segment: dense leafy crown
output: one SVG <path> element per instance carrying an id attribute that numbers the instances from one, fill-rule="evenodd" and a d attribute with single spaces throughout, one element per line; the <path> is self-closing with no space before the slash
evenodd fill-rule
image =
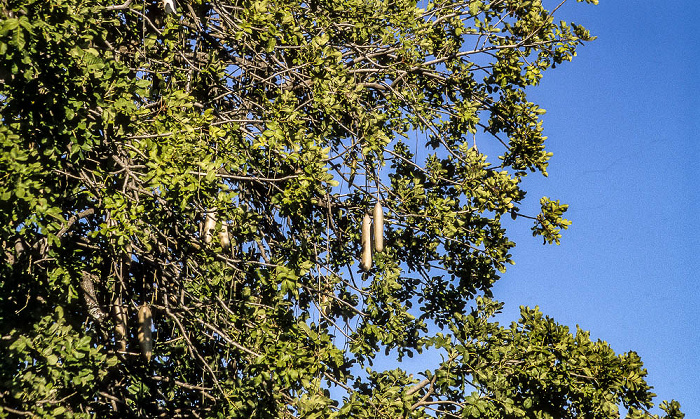
<path id="1" fill-rule="evenodd" d="M 45 417 L 364 417 L 615 418 L 622 404 L 633 418 L 648 416 L 652 396 L 639 358 L 633 353 L 618 355 L 580 330 L 573 334 L 536 310 L 523 308 L 521 320 L 506 328 L 489 319 L 501 306 L 490 299 L 490 288 L 511 261 L 501 216 L 534 220 L 533 233 L 558 243 L 566 206 L 542 197 L 540 214 L 520 214 L 524 194 L 519 181 L 530 172 L 546 173 L 548 158 L 539 117 L 544 111 L 526 98 L 526 88 L 538 84 L 544 70 L 573 58 L 576 46 L 592 38 L 583 27 L 556 21 L 538 0 L 308 0 L 191 0 L 175 4 L 175 13 L 167 13 L 161 1 L 3 0 L 0 18 L 0 258 L 0 414 Z M 362 219 L 379 201 L 384 211 L 384 251 L 374 251 L 372 265 L 360 271 Z M 414 377 L 400 363 L 375 370 L 374 366 L 422 353 L 427 358 Z M 502 144 L 502 155 L 491 160 L 478 149 L 479 142 Z M 144 320 L 144 304 L 154 313 L 153 346 L 149 348 Z M 663 405 L 669 417 L 683 417 L 674 401 Z"/>

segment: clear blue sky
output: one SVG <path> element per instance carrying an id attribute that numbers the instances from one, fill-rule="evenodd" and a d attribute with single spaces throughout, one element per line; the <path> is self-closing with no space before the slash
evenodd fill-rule
<path id="1" fill-rule="evenodd" d="M 533 90 L 530 98 L 548 111 L 543 120 L 549 148 L 554 154 L 547 178 L 528 178 L 524 186 L 533 209 L 542 195 L 571 204 L 567 216 L 574 224 L 565 232 L 561 246 L 541 246 L 541 238 L 531 238 L 527 225 L 509 227 L 510 236 L 519 244 L 513 252 L 516 263 L 494 287 L 494 297 L 506 303 L 502 320 L 516 320 L 519 305 L 539 306 L 543 312 L 563 324 L 591 331 L 592 338 L 606 341 L 618 352 L 633 350 L 640 354 L 649 373 L 648 379 L 658 396 L 655 402 L 673 398 L 680 402 L 687 419 L 700 418 L 700 341 L 699 224 L 700 194 L 696 179 L 700 166 L 700 33 L 700 0 L 671 1 L 601 0 L 598 6 L 570 1 L 555 16 L 587 27 L 598 39 L 582 48 L 574 60 L 546 73 L 540 86 Z M 557 2 L 545 1 L 550 7 Z"/>

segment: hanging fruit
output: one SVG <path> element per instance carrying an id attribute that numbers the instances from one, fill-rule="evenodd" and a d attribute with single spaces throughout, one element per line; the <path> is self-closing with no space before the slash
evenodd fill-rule
<path id="1" fill-rule="evenodd" d="M 321 297 L 320 302 L 320 310 L 324 317 L 328 317 L 330 315 L 331 311 L 331 302 L 329 296 L 325 294 L 324 293 Z"/>
<path id="2" fill-rule="evenodd" d="M 209 244 L 212 242 L 214 230 L 216 226 L 216 218 L 217 220 L 216 208 L 211 208 L 206 214 L 202 233 L 205 244 Z"/>
<path id="3" fill-rule="evenodd" d="M 384 229 L 384 215 L 382 206 L 380 202 L 376 202 L 374 209 L 374 247 L 376 252 L 382 252 L 384 248 L 383 227 Z"/>
<path id="4" fill-rule="evenodd" d="M 175 1 L 173 0 L 163 0 L 164 9 L 166 14 L 173 14 L 177 13 Z"/>
<path id="5" fill-rule="evenodd" d="M 371 234 L 371 219 L 369 215 L 365 213 L 362 223 L 362 254 L 360 267 L 365 271 L 369 271 L 371 267 L 372 263 Z"/>
<path id="6" fill-rule="evenodd" d="M 222 248 L 224 251 L 228 251 L 230 249 L 231 245 L 228 227 L 226 224 L 223 224 L 221 229 L 219 232 L 219 238 L 220 244 Z"/>
<path id="7" fill-rule="evenodd" d="M 152 314 L 150 309 L 147 304 L 145 304 L 139 308 L 138 317 L 139 327 L 138 334 L 138 338 L 141 349 L 142 355 L 147 362 L 150 362 L 153 344 L 151 328 L 152 328 Z"/>
<path id="8" fill-rule="evenodd" d="M 115 332 L 116 334 L 115 339 L 119 344 L 119 348 L 121 352 L 126 352 L 127 342 L 126 338 L 127 336 L 127 316 L 126 307 L 122 306 L 122 301 L 120 297 L 117 297 L 114 302 L 113 311 L 114 318 L 115 324 Z"/>

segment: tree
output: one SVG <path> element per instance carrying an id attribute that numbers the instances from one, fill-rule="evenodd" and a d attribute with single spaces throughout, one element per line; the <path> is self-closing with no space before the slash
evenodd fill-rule
<path id="1" fill-rule="evenodd" d="M 548 154 L 539 117 L 545 111 L 527 100 L 526 88 L 537 85 L 544 71 L 573 58 L 577 46 L 593 38 L 584 27 L 555 20 L 539 1 L 493 0 L 489 1 L 315 0 L 308 2 L 253 0 L 225 2 L 201 0 L 165 5 L 155 1 L 97 2 L 93 0 L 5 0 L 0 28 L 0 209 L 2 253 L 0 292 L 0 417 L 376 417 L 616 418 L 621 404 L 632 418 L 651 417 L 652 396 L 640 358 L 633 352 L 619 355 L 580 329 L 573 333 L 535 309 L 522 308 L 521 320 L 505 328 L 491 319 L 501 307 L 489 290 L 512 259 L 501 217 L 533 222 L 533 234 L 558 244 L 567 205 L 542 197 L 540 214 L 520 213 L 525 194 L 519 183 L 530 172 L 546 174 Z M 477 138 L 502 144 L 502 156 L 491 160 L 478 149 Z M 426 370 L 408 372 L 401 360 L 426 355 Z M 661 404 L 667 418 L 682 418 L 677 401 Z M 396 360 L 396 368 L 373 370 L 376 361 Z M 377 228 L 373 239 L 361 231 L 365 218 Z M 383 250 L 368 248 L 382 238 Z"/>

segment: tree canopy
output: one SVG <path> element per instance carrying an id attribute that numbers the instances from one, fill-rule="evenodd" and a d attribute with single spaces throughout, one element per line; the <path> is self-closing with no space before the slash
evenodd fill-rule
<path id="1" fill-rule="evenodd" d="M 512 260 L 502 217 L 529 223 L 545 243 L 558 243 L 569 222 L 563 217 L 567 206 L 543 196 L 539 214 L 520 212 L 526 195 L 520 181 L 530 173 L 547 175 L 548 158 L 540 117 L 545 111 L 526 97 L 547 70 L 575 57 L 576 48 L 593 38 L 583 26 L 555 20 L 557 3 L 511 0 L 266 0 L 188 1 L 2 0 L 0 20 L 0 328 L 0 417 L 329 417 L 618 418 L 621 405 L 631 418 L 652 418 L 653 396 L 640 358 L 633 352 L 618 354 L 583 330 L 571 331 L 535 309 L 522 307 L 520 320 L 504 327 L 492 319 L 502 306 L 489 291 Z M 683 418 L 677 401 L 661 403 L 666 418 Z M 478 148 L 485 143 L 501 144 L 501 156 L 488 157 Z M 408 370 L 402 360 L 423 356 L 422 369 Z"/>

